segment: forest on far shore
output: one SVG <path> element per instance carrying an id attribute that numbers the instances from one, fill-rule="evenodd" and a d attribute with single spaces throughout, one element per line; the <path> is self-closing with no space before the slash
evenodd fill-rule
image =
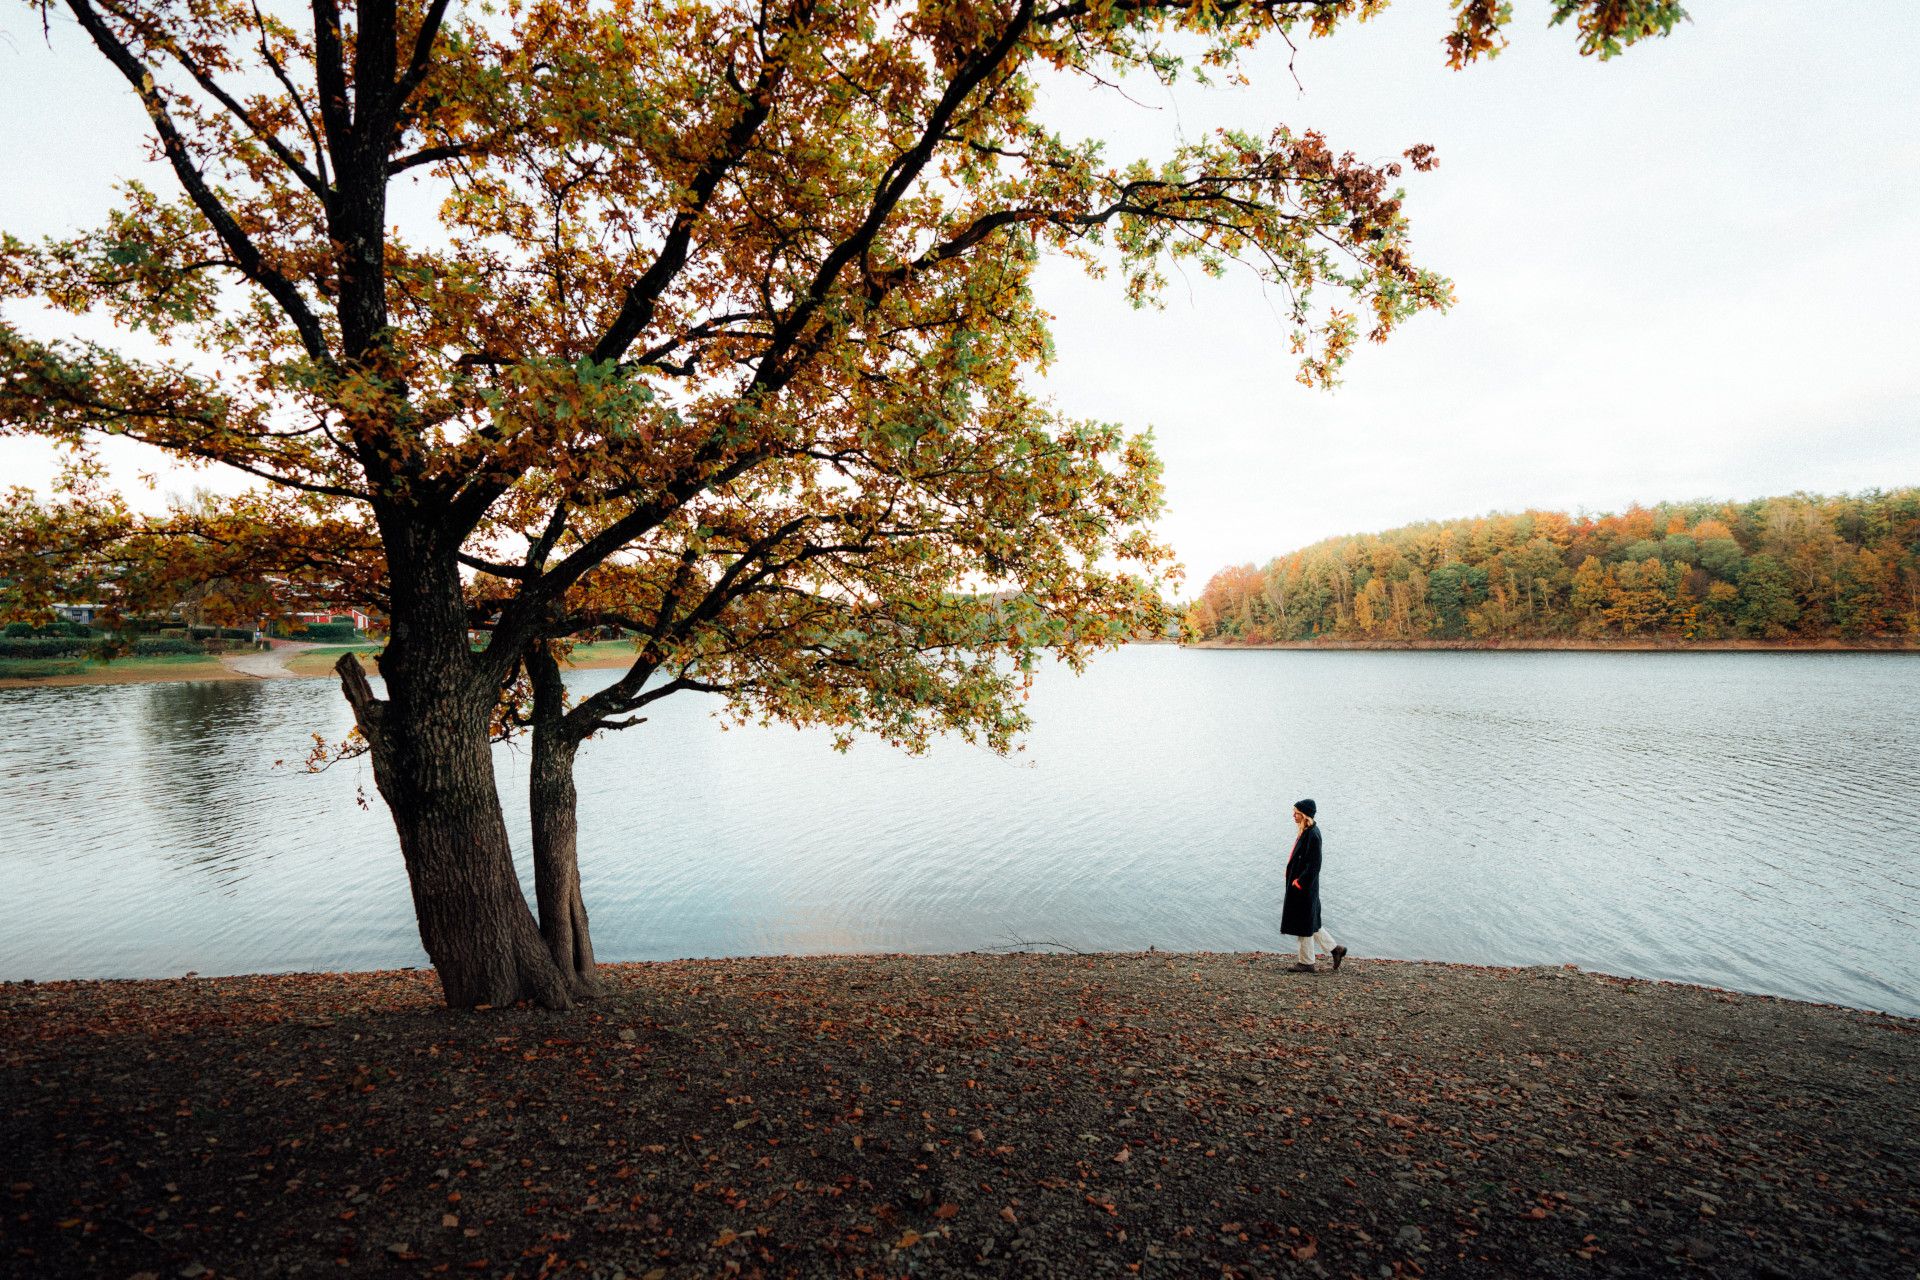
<path id="1" fill-rule="evenodd" d="M 1312 641 L 1634 640 L 1815 642 L 1834 640 L 1920 640 L 1920 487 L 1832 496 L 1800 494 L 1741 502 L 1668 503 L 1604 516 L 1536 511 L 1415 524 L 1381 533 L 1335 537 L 1256 565 L 1233 566 L 1214 575 L 1182 614 L 1183 640 L 1252 644 Z"/>

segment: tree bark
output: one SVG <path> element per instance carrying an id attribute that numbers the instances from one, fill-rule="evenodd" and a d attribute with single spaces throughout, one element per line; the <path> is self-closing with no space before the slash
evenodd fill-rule
<path id="1" fill-rule="evenodd" d="M 370 751 L 376 785 L 391 811 L 407 871 L 422 943 L 438 973 L 449 1007 L 505 1006 L 526 998 L 551 1009 L 571 1007 L 570 987 L 556 969 L 518 883 L 493 768 L 490 726 L 497 690 L 478 675 L 468 641 L 457 563 L 424 547 L 417 555 L 395 559 L 392 639 L 381 660 L 389 696 L 377 699 L 356 657 L 344 654 L 335 667 Z"/>
<path id="2" fill-rule="evenodd" d="M 577 851 L 577 796 L 573 774 L 578 742 L 564 723 L 564 688 L 556 658 L 542 647 L 528 654 L 527 662 L 533 688 L 533 739 L 529 799 L 532 829 L 536 895 L 540 930 L 552 959 L 574 996 L 585 997 L 596 993 L 598 983 L 587 915 L 581 891 Z"/>

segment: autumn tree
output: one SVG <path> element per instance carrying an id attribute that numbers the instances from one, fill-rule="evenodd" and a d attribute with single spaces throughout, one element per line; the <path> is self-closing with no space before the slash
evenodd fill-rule
<path id="1" fill-rule="evenodd" d="M 1054 134 L 1033 113 L 1044 77 L 1183 74 L 1171 41 L 1191 36 L 1203 67 L 1228 70 L 1263 37 L 1324 36 L 1380 6 L 1355 0 L 1063 3 L 530 3 L 455 11 L 449 0 L 317 0 L 303 13 L 216 0 L 27 0 L 49 23 L 60 10 L 137 95 L 171 189 L 128 183 L 100 226 L 45 245 L 6 240 L 0 297 L 105 316 L 163 348 L 44 337 L 0 321 L 0 426 L 79 448 L 117 434 L 337 507 L 375 539 L 392 623 L 380 697 L 351 660 L 341 677 L 398 832 L 423 941 L 452 1004 L 569 1001 L 569 988 L 516 885 L 487 745 L 516 682 L 578 621 L 626 618 L 644 641 L 615 695 L 566 710 L 561 740 L 628 719 L 671 688 L 736 689 L 751 713 L 916 735 L 955 726 L 995 737 L 1017 718 L 1018 678 L 990 655 L 1094 647 L 1135 625 L 1164 559 L 1144 530 L 1157 505 L 1151 449 L 1109 427 L 1071 422 L 1023 390 L 1049 349 L 1027 275 L 1046 252 L 1118 270 L 1129 298 L 1150 301 L 1174 258 L 1217 272 L 1238 261 L 1291 296 L 1303 380 L 1330 382 L 1355 343 L 1447 301 L 1448 285 L 1412 262 L 1394 164 L 1364 164 L 1310 131 L 1216 132 L 1150 164 Z M 1551 0 L 1586 52 L 1604 57 L 1680 18 L 1672 0 Z M 1498 49 L 1506 6 L 1461 4 L 1445 43 L 1456 66 Z"/>

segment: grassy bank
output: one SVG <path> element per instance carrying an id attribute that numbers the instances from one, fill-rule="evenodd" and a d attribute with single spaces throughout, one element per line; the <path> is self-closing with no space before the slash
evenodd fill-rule
<path id="1" fill-rule="evenodd" d="M 0 688 L 92 684 L 118 684 L 173 680 L 223 680 L 255 678 L 229 668 L 213 655 L 171 655 L 162 657 L 122 658 L 105 664 L 84 658 L 42 659 L 0 659 Z M 378 654 L 384 646 L 381 642 L 323 645 L 288 655 L 284 666 L 294 677 L 332 677 L 334 664 L 342 653 L 355 652 L 370 673 L 378 675 Z M 576 646 L 566 665 L 577 668 L 625 667 L 632 661 L 634 650 L 629 642 L 615 641 Z"/>
<path id="2" fill-rule="evenodd" d="M 1277 956 L 1129 954 L 758 959 L 612 966 L 605 996 L 572 1012 L 442 1010 L 430 973 L 0 986 L 0 1073 L 9 1137 L 7 1264 L 26 1274 L 681 1276 L 750 1275 L 1544 1275 L 1911 1276 L 1920 1261 L 1920 1121 L 1911 1105 L 1920 1022 L 1806 1004 L 1546 969 L 1501 970 L 1352 959 L 1340 974 L 1294 975 Z"/>
<path id="3" fill-rule="evenodd" d="M 342 654 L 350 652 L 357 654 L 364 667 L 372 674 L 378 674 L 377 655 L 385 645 L 379 642 L 365 642 L 356 644 L 328 645 L 302 650 L 289 656 L 284 664 L 292 675 L 307 677 L 332 676 L 334 665 Z"/>
<path id="4" fill-rule="evenodd" d="M 623 640 L 594 642 L 576 646 L 569 655 L 566 665 L 576 668 L 598 668 L 627 667 L 633 662 L 636 652 L 633 642 Z"/>
<path id="5" fill-rule="evenodd" d="M 287 663 L 288 671 L 299 676 L 330 676 L 340 655 L 347 652 L 355 652 L 370 674 L 378 674 L 377 655 L 384 646 L 379 643 L 357 645 L 324 646 L 303 651 L 290 657 Z M 566 665 L 577 668 L 623 667 L 631 663 L 635 650 L 629 642 L 600 642 L 577 646 L 573 651 Z"/>
<path id="6" fill-rule="evenodd" d="M 217 656 L 200 654 L 118 658 L 106 664 L 83 657 L 44 659 L 0 659 L 0 688 L 94 684 L 119 684 L 182 680 L 216 680 L 249 678 L 225 667 Z"/>

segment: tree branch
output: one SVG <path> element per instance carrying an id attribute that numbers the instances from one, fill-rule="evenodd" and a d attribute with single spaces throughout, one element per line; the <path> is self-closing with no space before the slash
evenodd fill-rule
<path id="1" fill-rule="evenodd" d="M 311 0 L 314 18 L 315 62 L 321 117 L 329 143 L 336 148 L 344 147 L 350 139 L 353 127 L 347 91 L 341 22 L 337 0 Z"/>
<path id="2" fill-rule="evenodd" d="M 299 91 L 293 83 L 277 55 L 273 53 L 268 41 L 265 21 L 257 2 L 253 0 L 252 5 L 256 28 L 260 34 L 259 51 L 277 79 L 285 89 L 306 130 L 307 135 L 315 150 L 315 164 L 322 187 L 330 187 L 325 143 L 309 112 Z"/>
<path id="3" fill-rule="evenodd" d="M 283 166 L 326 205 L 330 193 L 318 174 L 306 167 L 277 136 L 262 126 L 203 68 L 176 45 L 168 49 L 174 59 L 202 89 L 215 99 L 279 160 Z"/>
<path id="4" fill-rule="evenodd" d="M 333 362 L 319 321 L 292 282 L 265 262 L 258 248 L 216 196 L 192 160 L 182 136 L 165 105 L 150 72 L 109 28 L 89 0 L 67 0 L 68 7 L 96 45 L 137 92 L 160 138 L 163 149 L 177 177 L 195 205 L 208 220 L 246 276 L 261 286 L 274 300 L 295 327 L 309 356 L 323 366 Z"/>
<path id="5" fill-rule="evenodd" d="M 457 552 L 457 559 L 464 565 L 504 579 L 520 580 L 531 576 L 525 567 L 489 561 L 465 552 Z"/>
<path id="6" fill-rule="evenodd" d="M 396 87 L 396 102 L 403 104 L 424 80 L 430 68 L 431 48 L 443 23 L 449 0 L 432 0 L 417 33 L 409 62 Z"/>
<path id="7" fill-rule="evenodd" d="M 650 323 L 662 295 L 687 261 L 693 229 L 723 177 L 738 163 L 771 113 L 780 64 L 767 56 L 752 88 L 747 92 L 745 108 L 728 133 L 725 143 L 702 167 L 688 186 L 690 198 L 673 222 L 652 265 L 628 290 L 620 310 L 590 353 L 592 359 L 600 362 L 618 360 Z M 804 28 L 812 12 L 811 0 L 797 4 L 792 26 Z"/>
<path id="8" fill-rule="evenodd" d="M 424 148 L 393 160 L 388 166 L 390 173 L 397 173 L 422 165 L 459 157 L 473 152 L 481 148 L 487 139 Z"/>

